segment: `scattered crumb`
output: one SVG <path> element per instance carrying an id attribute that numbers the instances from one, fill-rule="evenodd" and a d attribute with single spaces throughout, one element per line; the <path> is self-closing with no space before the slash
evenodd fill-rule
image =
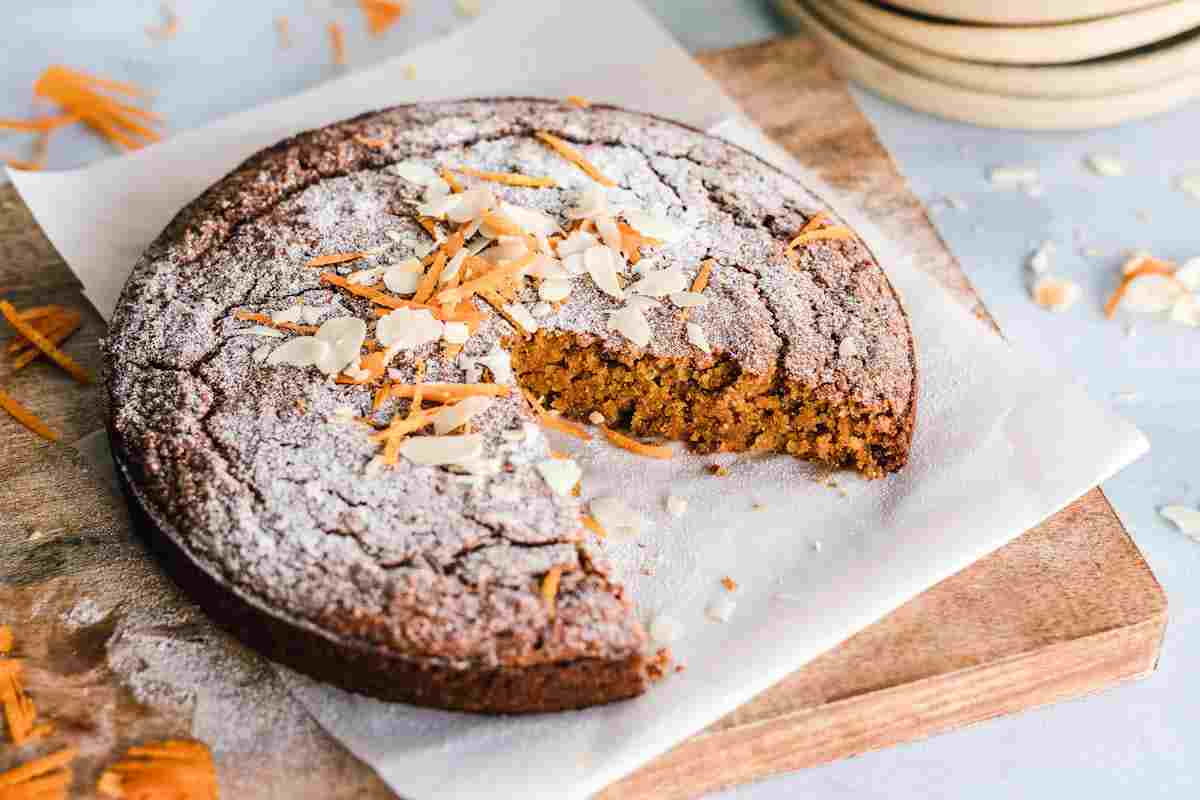
<path id="1" fill-rule="evenodd" d="M 823 543 L 819 540 L 814 540 L 811 545 L 814 552 L 821 552 L 823 548 Z"/>
<path id="2" fill-rule="evenodd" d="M 738 589 L 738 584 L 729 576 L 724 576 L 721 580 L 722 585 L 727 591 L 733 592 Z"/>
<path id="3" fill-rule="evenodd" d="M 1043 242 L 1030 256 L 1027 262 L 1028 268 L 1036 274 L 1042 274 L 1047 272 L 1051 265 L 1051 258 L 1056 250 L 1056 244 L 1052 241 L 1048 240 Z"/>
<path id="4" fill-rule="evenodd" d="M 1085 158 L 1086 165 L 1094 174 L 1105 177 L 1119 177 L 1126 175 L 1126 165 L 1122 160 L 1114 156 L 1106 154 L 1091 154 Z"/>
<path id="5" fill-rule="evenodd" d="M 601 425 L 606 424 L 607 421 L 603 414 L 597 411 L 593 411 L 588 415 L 589 422 L 595 425 Z"/>
<path id="6" fill-rule="evenodd" d="M 677 664 L 674 669 L 675 673 L 682 673 L 686 670 L 686 666 L 683 664 Z"/>
<path id="7" fill-rule="evenodd" d="M 1131 339 L 1135 337 L 1137 332 L 1136 326 L 1131 322 L 1127 322 L 1124 326 L 1123 331 L 1125 338 Z"/>
<path id="8" fill-rule="evenodd" d="M 1095 246 L 1082 246 L 1079 251 L 1081 255 L 1090 258 L 1103 258 L 1106 254 L 1104 250 Z"/>
<path id="9" fill-rule="evenodd" d="M 1040 173 L 1037 167 L 1016 165 L 1003 165 L 989 169 L 988 178 L 992 185 L 1008 187 L 1025 187 L 1040 184 Z"/>
<path id="10" fill-rule="evenodd" d="M 1143 399 L 1143 395 L 1139 392 L 1130 390 L 1116 393 L 1113 397 L 1114 402 L 1125 405 L 1138 405 Z"/>
<path id="11" fill-rule="evenodd" d="M 1049 276 L 1044 276 L 1037 281 L 1032 288 L 1031 292 L 1034 302 L 1045 309 L 1056 312 L 1066 312 L 1077 302 L 1081 294 L 1079 286 L 1073 282 L 1066 279 Z"/>
<path id="12" fill-rule="evenodd" d="M 705 611 L 706 616 L 710 619 L 717 622 L 727 622 L 731 619 L 736 608 L 736 601 L 727 595 L 720 595 L 713 600 L 707 607 Z"/>
<path id="13" fill-rule="evenodd" d="M 417 71 L 415 65 L 409 64 L 404 67 L 402 71 L 402 76 L 408 80 L 414 80 L 417 76 Z"/>
<path id="14" fill-rule="evenodd" d="M 455 9 L 459 15 L 470 18 L 478 16 L 482 10 L 482 5 L 480 0 L 455 0 Z"/>
<path id="15" fill-rule="evenodd" d="M 707 466 L 707 471 L 712 475 L 719 477 L 726 477 L 729 473 L 727 468 L 718 464 L 711 464 Z"/>
<path id="16" fill-rule="evenodd" d="M 1150 212 L 1144 209 L 1140 209 L 1135 211 L 1135 216 L 1140 222 L 1147 223 L 1151 221 L 1151 217 Z"/>
<path id="17" fill-rule="evenodd" d="M 660 680 L 664 678 L 672 657 L 669 648 L 664 647 L 657 650 L 654 656 L 647 665 L 647 673 L 651 680 L 656 681 Z"/>
<path id="18" fill-rule="evenodd" d="M 1041 197 L 1044 193 L 1044 188 L 1042 184 L 1038 183 L 1022 184 L 1022 191 L 1028 196 L 1034 198 Z"/>
<path id="19" fill-rule="evenodd" d="M 751 505 L 752 510 L 757 511 L 763 511 L 768 507 L 763 503 L 755 501 Z"/>
<path id="20" fill-rule="evenodd" d="M 686 499 L 673 494 L 666 497 L 666 508 L 669 514 L 677 518 L 682 517 L 688 508 L 688 503 Z"/>

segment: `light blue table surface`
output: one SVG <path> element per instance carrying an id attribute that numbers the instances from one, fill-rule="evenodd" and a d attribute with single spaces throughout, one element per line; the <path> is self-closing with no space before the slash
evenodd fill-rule
<path id="1" fill-rule="evenodd" d="M 1176 175 L 1200 168 L 1200 104 L 1150 121 L 1090 133 L 1034 134 L 992 131 L 941 121 L 856 90 L 856 96 L 917 192 L 937 210 L 934 221 L 1007 336 L 1017 347 L 1056 364 L 1139 425 L 1152 441 L 1153 452 L 1103 486 L 1168 594 L 1171 619 L 1159 669 L 1150 678 L 1097 696 L 988 722 L 968 729 L 737 789 L 722 796 L 760 800 L 791 798 L 962 798 L 1006 800 L 1021 797 L 1195 797 L 1200 784 L 1200 544 L 1182 536 L 1156 514 L 1164 503 L 1200 504 L 1200 332 L 1149 320 L 1137 321 L 1134 337 L 1103 317 L 1100 308 L 1124 251 L 1143 247 L 1172 260 L 1200 255 L 1200 203 L 1172 187 Z M 154 43 L 140 31 L 158 20 L 158 2 L 5 4 L 4 67 L 0 75 L 0 117 L 31 114 L 30 84 L 44 66 L 58 61 L 165 90 L 155 103 L 178 131 L 298 90 L 337 73 L 329 64 L 323 19 L 346 20 L 354 66 L 367 65 L 462 23 L 449 0 L 413 0 L 414 12 L 379 41 L 368 40 L 350 3 L 285 2 L 215 3 L 178 0 L 184 31 L 168 44 Z M 790 27 L 763 2 L 724 0 L 651 0 L 648 4 L 689 49 L 732 46 L 784 33 Z M 1023 266 L 1030 251 L 1046 238 L 1058 242 L 1054 270 L 1081 283 L 1086 298 L 1065 316 L 1043 312 L 1028 300 Z M 987 166 L 1016 163 L 1039 165 L 1046 191 L 1038 197 L 992 187 L 986 179 Z M 84 164 L 111 152 L 89 135 L 68 131 L 53 140 L 52 167 Z M 1125 178 L 1098 178 L 1081 163 L 1091 153 L 1116 153 L 1132 168 Z M 271 20 L 279 13 L 290 17 L 294 46 L 280 54 Z M 0 153 L 20 154 L 20 138 L 0 135 Z M 936 201 L 947 194 L 966 203 L 965 211 L 946 208 Z M 1101 258 L 1080 255 L 1082 244 L 1105 251 Z"/>

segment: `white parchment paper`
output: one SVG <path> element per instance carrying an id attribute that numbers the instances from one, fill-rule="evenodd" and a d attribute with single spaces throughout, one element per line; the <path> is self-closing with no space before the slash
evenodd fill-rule
<path id="1" fill-rule="evenodd" d="M 535 0 L 507 0 L 466 29 L 391 62 L 87 169 L 55 174 L 10 173 L 16 186 L 101 313 L 109 314 L 132 263 L 178 209 L 252 152 L 300 130 L 394 103 L 483 95 L 581 95 L 669 116 L 724 136 L 797 174 L 857 228 L 883 262 L 910 315 L 921 373 L 918 424 L 909 466 L 902 474 L 874 483 L 839 474 L 837 490 L 815 481 L 811 467 L 783 456 L 723 456 L 731 475 L 713 479 L 701 467 L 715 459 L 685 455 L 668 462 L 649 461 L 595 442 L 560 441 L 583 465 L 585 495 L 619 494 L 648 517 L 650 530 L 636 542 L 612 543 L 608 550 L 647 620 L 664 613 L 681 621 L 685 635 L 672 648 L 686 668 L 637 700 L 574 713 L 502 718 L 426 710 L 354 696 L 280 668 L 285 681 L 318 721 L 405 798 L 584 798 L 694 733 L 914 596 L 1035 525 L 1146 451 L 1147 443 L 1136 429 L 1102 409 L 1079 389 L 1014 352 L 911 263 L 902 243 L 888 242 L 858 210 L 857 197 L 838 197 L 744 120 L 726 97 L 640 7 L 624 0 L 547 5 Z M 726 574 L 739 582 L 733 618 L 722 624 L 704 616 Z M 668 492 L 688 500 L 688 513 L 676 520 L 663 509 Z M 418 70 L 415 82 L 401 77 L 408 63 Z"/>

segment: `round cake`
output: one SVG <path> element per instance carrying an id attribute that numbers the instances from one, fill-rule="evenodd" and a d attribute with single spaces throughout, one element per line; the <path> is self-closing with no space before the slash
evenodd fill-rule
<path id="1" fill-rule="evenodd" d="M 307 132 L 253 156 L 183 210 L 137 263 L 115 310 L 105 347 L 109 434 L 132 507 L 202 603 L 251 645 L 306 673 L 359 692 L 428 706 L 490 712 L 533 712 L 582 707 L 641 694 L 661 666 L 637 615 L 603 556 L 603 535 L 620 509 L 587 507 L 578 465 L 552 448 L 545 429 L 607 439 L 649 457 L 669 457 L 673 445 L 700 451 L 774 450 L 878 478 L 905 465 L 915 417 L 916 367 L 907 317 L 880 266 L 852 232 L 799 183 L 741 149 L 679 124 L 613 107 L 523 99 L 494 99 L 396 107 Z"/>

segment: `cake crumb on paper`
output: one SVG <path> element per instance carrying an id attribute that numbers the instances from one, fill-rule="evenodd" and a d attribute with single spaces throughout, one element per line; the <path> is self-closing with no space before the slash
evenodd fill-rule
<path id="1" fill-rule="evenodd" d="M 1036 167 L 1024 165 L 1001 165 L 988 169 L 988 179 L 993 185 L 1005 187 L 1026 187 L 1040 184 L 1040 172 Z"/>
<path id="2" fill-rule="evenodd" d="M 1117 177 L 1124 176 L 1127 171 L 1124 161 L 1113 155 L 1097 153 L 1088 155 L 1085 160 L 1087 167 L 1095 174 L 1104 177 Z"/>
<path id="3" fill-rule="evenodd" d="M 705 613 L 708 618 L 714 621 L 724 623 L 729 621 L 732 617 L 736 609 L 736 601 L 727 595 L 720 595 L 711 602 L 706 609 Z"/>

